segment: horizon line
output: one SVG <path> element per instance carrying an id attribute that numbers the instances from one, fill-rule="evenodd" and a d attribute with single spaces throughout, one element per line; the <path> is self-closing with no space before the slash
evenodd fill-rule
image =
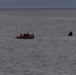
<path id="1" fill-rule="evenodd" d="M 28 9 L 32 8 L 35 9 L 33 8 L 41 9 L 39 8 L 44 9 L 46 8 L 53 9 L 51 8 L 56 9 L 62 9 L 60 8 L 65 9 L 63 8 L 67 9 L 71 9 L 70 8 L 76 9 L 76 7 L 1 7 L 0 8 L 12 8 L 10 9 L 15 8 L 20 8 L 27 9 L 28 8 Z"/>
<path id="2" fill-rule="evenodd" d="M 57 9 L 55 8 L 61 9 L 62 8 L 62 9 L 66 8 L 71 9 L 69 8 L 74 8 L 75 10 L 76 7 L 1 7 L 0 8 L 49 8 L 53 9 L 51 8 L 55 9 L 53 8 Z"/>
<path id="3" fill-rule="evenodd" d="M 0 8 L 0 10 L 20 10 L 18 9 L 27 10 L 76 10 L 76 8 L 37 8 L 39 7 L 35 8 L 30 7 L 32 8 L 21 8 L 17 7 L 19 8 Z"/>

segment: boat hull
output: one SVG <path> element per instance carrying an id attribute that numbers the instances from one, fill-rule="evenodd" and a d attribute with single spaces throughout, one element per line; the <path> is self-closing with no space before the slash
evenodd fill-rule
<path id="1" fill-rule="evenodd" d="M 34 37 L 32 36 L 16 36 L 17 39 L 34 39 Z"/>

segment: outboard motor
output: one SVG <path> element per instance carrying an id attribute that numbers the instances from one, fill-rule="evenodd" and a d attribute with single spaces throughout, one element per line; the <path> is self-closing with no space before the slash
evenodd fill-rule
<path id="1" fill-rule="evenodd" d="M 34 34 L 33 32 L 32 36 L 33 40 L 35 38 Z"/>
<path id="2" fill-rule="evenodd" d="M 73 36 L 72 30 L 68 35 L 69 36 Z"/>

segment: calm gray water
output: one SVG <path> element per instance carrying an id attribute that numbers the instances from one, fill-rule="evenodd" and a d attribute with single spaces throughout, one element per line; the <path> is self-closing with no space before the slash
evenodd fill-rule
<path id="1" fill-rule="evenodd" d="M 76 75 L 76 10 L 74 9 L 53 9 L 33 9 L 9 9 L 0 9 L 0 75 Z M 31 40 L 33 39 L 27 40 L 28 39 L 22 40 L 16 39 L 16 36 L 20 34 L 25 32 L 25 33 L 29 32 L 30 33 L 34 33 L 35 37 L 35 39 Z M 73 31 L 73 35 L 74 36 L 70 37 L 67 36 L 70 31 Z"/>
<path id="2" fill-rule="evenodd" d="M 3 15 L 17 15 L 21 16 L 19 15 L 23 16 L 21 15 L 26 16 L 32 17 L 30 16 L 35 17 L 76 17 L 76 8 L 40 8 L 42 9 L 38 8 L 37 9 L 35 8 L 22 8 L 24 9 L 18 8 L 7 8 L 1 9 L 0 7 L 0 14 Z"/>

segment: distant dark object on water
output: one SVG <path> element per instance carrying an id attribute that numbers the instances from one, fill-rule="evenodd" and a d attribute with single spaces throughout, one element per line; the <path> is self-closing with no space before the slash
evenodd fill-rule
<path id="1" fill-rule="evenodd" d="M 73 36 L 72 30 L 68 35 L 69 36 Z"/>

